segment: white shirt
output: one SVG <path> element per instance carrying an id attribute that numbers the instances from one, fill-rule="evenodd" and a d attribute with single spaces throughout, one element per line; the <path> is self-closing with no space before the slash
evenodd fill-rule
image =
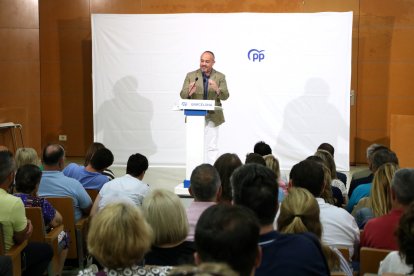
<path id="1" fill-rule="evenodd" d="M 380 266 L 379 268 L 378 275 L 382 275 L 384 273 L 392 273 L 401 274 L 405 275 L 412 272 L 413 268 L 412 266 L 408 266 L 405 262 L 405 261 L 400 258 L 399 253 L 398 251 L 393 251 L 388 254 L 384 260 L 380 262 Z"/>
<path id="2" fill-rule="evenodd" d="M 329 246 L 336 247 L 340 246 L 349 248 L 350 256 L 352 256 L 354 251 L 354 246 L 359 244 L 360 236 L 360 232 L 355 220 L 353 216 L 346 211 L 346 210 L 327 203 L 321 198 L 316 198 L 320 208 L 320 220 L 323 227 L 322 241 Z"/>
<path id="3" fill-rule="evenodd" d="M 149 192 L 149 186 L 145 183 L 134 177 L 128 174 L 121 177 L 116 178 L 111 181 L 107 182 L 102 188 L 99 193 L 101 199 L 99 203 L 99 209 L 103 208 L 106 205 L 111 202 L 120 201 L 132 201 L 136 206 L 141 206 L 144 198 Z"/>

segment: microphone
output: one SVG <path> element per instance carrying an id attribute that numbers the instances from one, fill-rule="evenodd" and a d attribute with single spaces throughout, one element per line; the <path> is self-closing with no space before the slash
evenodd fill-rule
<path id="1" fill-rule="evenodd" d="M 197 77 L 196 76 L 194 83 L 190 89 L 188 90 L 191 91 L 193 89 L 196 84 L 196 82 L 197 82 L 199 78 Z M 189 94 L 188 98 L 189 100 L 191 96 Z"/>

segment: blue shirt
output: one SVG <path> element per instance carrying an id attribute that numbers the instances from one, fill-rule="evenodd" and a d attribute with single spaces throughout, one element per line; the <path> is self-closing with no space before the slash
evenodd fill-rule
<path id="1" fill-rule="evenodd" d="M 346 210 L 351 213 L 354 207 L 359 201 L 361 199 L 364 197 L 368 197 L 370 195 L 371 187 L 371 183 L 366 183 L 368 184 L 363 184 L 356 187 L 352 194 L 351 198 L 350 198 L 348 203 L 346 207 Z"/>
<path id="2" fill-rule="evenodd" d="M 70 163 L 63 171 L 64 175 L 75 179 L 79 181 L 83 186 L 86 189 L 100 190 L 105 183 L 109 181 L 108 177 L 98 172 L 90 172 L 86 170 L 84 166 L 81 166 L 75 163 Z"/>
<path id="3" fill-rule="evenodd" d="M 271 232 L 260 236 L 260 240 L 259 244 L 262 249 L 262 260 L 261 264 L 256 270 L 255 276 L 282 275 L 331 275 L 325 258 L 321 249 L 320 243 L 316 236 L 310 233 L 292 234 L 284 234 L 273 231 Z"/>
<path id="4" fill-rule="evenodd" d="M 67 196 L 72 198 L 73 200 L 75 215 L 75 220 L 78 221 L 82 217 L 82 213 L 81 209 L 87 209 L 92 205 L 92 201 L 90 197 L 80 182 L 72 178 L 66 176 L 60 171 L 43 171 L 43 172 L 38 192 L 39 196 L 46 197 L 63 197 Z"/>

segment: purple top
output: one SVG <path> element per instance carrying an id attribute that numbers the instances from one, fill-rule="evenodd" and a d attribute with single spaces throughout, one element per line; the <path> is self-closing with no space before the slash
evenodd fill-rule
<path id="1" fill-rule="evenodd" d="M 21 198 L 25 207 L 40 207 L 42 210 L 45 226 L 48 226 L 55 216 L 56 212 L 56 211 L 52 205 L 44 198 L 39 198 L 41 197 L 33 196 L 28 194 L 20 193 L 16 193 L 18 194 L 13 194 L 17 197 Z"/>

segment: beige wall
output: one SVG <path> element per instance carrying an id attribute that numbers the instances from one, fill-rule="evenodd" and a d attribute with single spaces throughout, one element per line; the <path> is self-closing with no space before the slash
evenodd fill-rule
<path id="1" fill-rule="evenodd" d="M 9 0 L 0 2 L 0 33 L 7 46 L 0 53 L 0 75 L 8 77 L 0 79 L 0 121 L 2 108 L 23 108 L 25 140 L 27 145 L 39 148 L 49 142 L 56 142 L 59 134 L 67 134 L 68 140 L 65 144 L 69 156 L 81 156 L 93 138 L 92 113 L 91 50 L 91 36 L 90 17 L 91 13 L 173 13 L 196 12 L 299 12 L 354 11 L 352 67 L 352 79 L 351 88 L 356 92 L 356 104 L 351 107 L 351 118 L 350 157 L 351 163 L 365 163 L 365 149 L 370 143 L 377 142 L 389 145 L 391 114 L 414 115 L 413 77 L 414 51 L 414 1 L 400 0 L 241 0 L 224 1 L 200 0 L 61 0 L 42 0 L 37 7 L 36 1 Z M 29 66 L 21 65 L 20 59 L 25 59 Z M 20 16 L 12 16 L 16 9 Z M 33 6 L 32 12 L 27 6 Z M 37 21 L 37 9 L 40 15 Z"/>

